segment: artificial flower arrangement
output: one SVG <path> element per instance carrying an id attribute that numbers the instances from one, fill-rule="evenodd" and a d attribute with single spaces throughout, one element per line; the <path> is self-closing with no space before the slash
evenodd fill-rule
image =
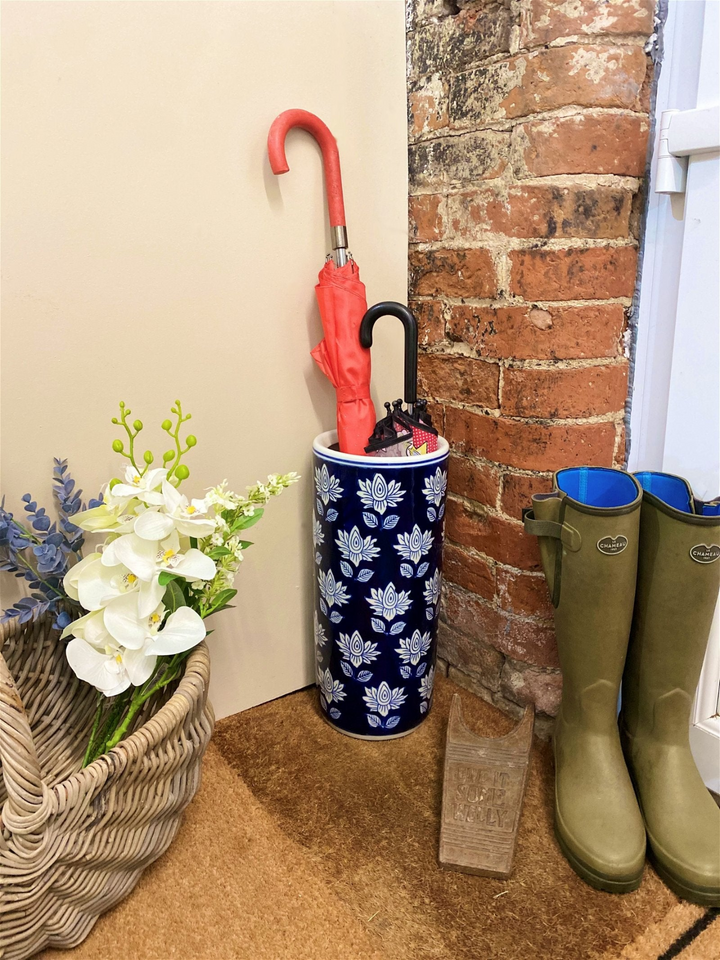
<path id="1" fill-rule="evenodd" d="M 131 410 L 120 402 L 120 417 L 111 421 L 125 430 L 128 440 L 114 440 L 113 450 L 128 460 L 123 479 L 111 479 L 99 497 L 84 504 L 64 461 L 56 459 L 52 483 L 59 521 L 54 522 L 29 494 L 23 495 L 26 525 L 0 506 L 0 568 L 28 581 L 32 593 L 4 612 L 3 621 L 16 618 L 22 623 L 52 613 L 63 640 L 69 638 L 66 655 L 74 674 L 98 690 L 97 710 L 83 766 L 119 743 L 145 702 L 180 676 L 189 652 L 207 636 L 205 619 L 227 608 L 237 592 L 232 586 L 249 542 L 241 538 L 244 531 L 259 521 L 269 500 L 299 479 L 296 473 L 269 476 L 266 484 L 258 483 L 243 496 L 230 491 L 225 480 L 198 499 L 190 499 L 178 489 L 190 474 L 182 458 L 198 442 L 192 434 L 181 440 L 182 427 L 191 418 L 177 401 L 162 426 L 174 443 L 162 456 L 163 467 L 153 467 L 156 458 L 149 449 L 136 459 L 135 442 L 144 425 L 140 420 L 129 421 Z M 83 557 L 84 534 L 105 534 L 103 543 Z"/>

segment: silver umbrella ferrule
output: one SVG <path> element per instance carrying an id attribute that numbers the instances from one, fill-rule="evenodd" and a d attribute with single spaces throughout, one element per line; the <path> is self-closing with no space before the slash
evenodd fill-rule
<path id="1" fill-rule="evenodd" d="M 332 237 L 333 256 L 337 267 L 344 266 L 347 262 L 347 255 L 348 239 L 346 226 L 341 225 L 331 227 Z"/>

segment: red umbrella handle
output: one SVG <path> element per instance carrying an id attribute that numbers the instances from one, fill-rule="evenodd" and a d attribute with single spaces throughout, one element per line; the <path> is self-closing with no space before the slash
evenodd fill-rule
<path id="1" fill-rule="evenodd" d="M 288 131 L 294 127 L 299 127 L 312 134 L 320 146 L 322 152 L 328 202 L 330 224 L 333 229 L 333 248 L 347 247 L 347 237 L 345 229 L 345 214 L 339 156 L 336 140 L 324 122 L 310 112 L 299 109 L 291 109 L 283 112 L 274 121 L 268 134 L 268 153 L 271 167 L 274 174 L 279 175 L 289 171 L 285 150 L 285 141 Z"/>

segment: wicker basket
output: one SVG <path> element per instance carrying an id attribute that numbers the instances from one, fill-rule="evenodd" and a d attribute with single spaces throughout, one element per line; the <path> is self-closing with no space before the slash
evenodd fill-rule
<path id="1" fill-rule="evenodd" d="M 58 632 L 47 621 L 21 626 L 9 624 L 0 631 L 0 760 L 4 785 L 0 783 L 0 959 L 23 960 L 46 946 L 69 948 L 82 942 L 99 916 L 132 891 L 143 870 L 166 850 L 178 830 L 182 813 L 199 786 L 202 758 L 212 732 L 215 717 L 207 698 L 210 659 L 204 642 L 188 658 L 184 675 L 171 697 L 129 737 L 84 769 L 80 769 L 93 720 L 96 698 L 95 690 L 79 682 L 68 665 Z"/>

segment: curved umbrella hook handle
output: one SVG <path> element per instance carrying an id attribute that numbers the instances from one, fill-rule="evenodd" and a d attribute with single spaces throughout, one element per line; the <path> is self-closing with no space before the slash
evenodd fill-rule
<path id="1" fill-rule="evenodd" d="M 283 112 L 272 123 L 268 136 L 267 146 L 271 168 L 274 174 L 280 175 L 289 171 L 285 148 L 285 141 L 288 131 L 294 127 L 299 127 L 310 133 L 321 147 L 326 185 L 329 215 L 334 250 L 345 250 L 348 245 L 339 155 L 336 141 L 326 124 L 315 115 L 307 111 L 299 109 L 291 109 Z M 341 261 L 347 262 L 344 256 Z"/>
<path id="2" fill-rule="evenodd" d="M 360 343 L 365 348 L 370 348 L 373 342 L 372 331 L 377 320 L 384 316 L 392 316 L 401 320 L 405 331 L 404 360 L 404 400 L 409 405 L 410 413 L 417 400 L 418 329 L 416 320 L 409 308 L 399 302 L 387 301 L 373 305 L 369 308 L 362 319 L 360 327 Z"/>

